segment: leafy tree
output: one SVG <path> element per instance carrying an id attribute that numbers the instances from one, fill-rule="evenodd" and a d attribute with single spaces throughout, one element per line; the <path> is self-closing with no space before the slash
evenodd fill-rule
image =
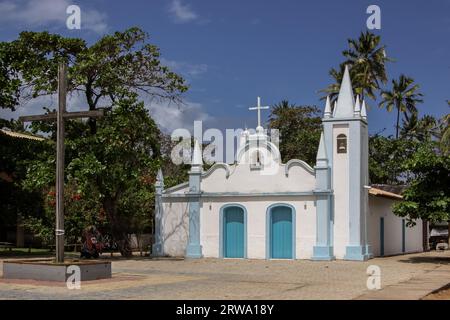
<path id="1" fill-rule="evenodd" d="M 143 94 L 151 98 L 178 100 L 180 93 L 187 91 L 187 86 L 182 78 L 161 64 L 159 59 L 160 55 L 159 49 L 154 45 L 147 43 L 149 35 L 137 27 L 110 35 L 106 35 L 89 47 L 84 40 L 75 38 L 66 38 L 60 35 L 43 32 L 22 32 L 17 40 L 0 43 L 0 84 L 7 84 L 0 92 L 0 104 L 4 107 L 14 109 L 20 98 L 30 99 L 55 93 L 57 88 L 57 66 L 60 61 L 68 61 L 68 91 L 81 93 L 86 99 L 90 111 L 102 107 L 110 107 L 120 99 L 129 98 L 136 93 Z M 95 120 L 89 120 L 91 132 L 95 133 Z"/>
<path id="2" fill-rule="evenodd" d="M 278 129 L 280 134 L 280 153 L 284 161 L 295 158 L 304 160 L 311 165 L 315 164 L 317 152 L 317 148 L 319 143 L 322 127 L 320 114 L 320 110 L 314 106 L 298 106 L 294 104 L 290 104 L 286 99 L 272 107 L 268 125 L 272 129 Z"/>
<path id="3" fill-rule="evenodd" d="M 11 60 L 12 56 L 9 51 L 9 44 L 1 41 L 0 46 L 0 108 L 2 108 L 14 110 L 19 101 L 20 93 L 20 81 L 18 72 L 11 66 Z"/>
<path id="4" fill-rule="evenodd" d="M 379 107 L 385 107 L 389 113 L 395 108 L 397 110 L 396 131 L 396 138 L 399 138 L 399 134 L 400 126 L 399 128 L 400 114 L 401 112 L 410 114 L 417 113 L 416 105 L 424 101 L 420 98 L 424 95 L 418 92 L 419 86 L 418 84 L 414 84 L 414 80 L 413 79 L 402 74 L 398 80 L 392 79 L 392 87 L 391 91 L 383 90 L 381 94 L 382 100 L 379 104 Z"/>
<path id="5" fill-rule="evenodd" d="M 419 218 L 434 222 L 446 221 L 450 221 L 450 190 L 448 187 L 450 184 L 450 158 L 439 152 L 437 142 L 430 141 L 421 144 L 417 151 L 408 159 L 403 163 L 404 169 L 412 172 L 412 179 L 409 180 L 408 188 L 403 192 L 404 201 L 399 202 L 394 205 L 393 210 L 395 214 L 408 219 L 410 224 L 414 224 L 414 220 Z"/>
<path id="6" fill-rule="evenodd" d="M 377 184 L 401 185 L 407 183 L 409 172 L 404 169 L 403 163 L 413 155 L 419 144 L 416 140 L 396 139 L 392 137 L 386 137 L 377 134 L 369 137 L 369 175 L 370 183 Z"/>
<path id="7" fill-rule="evenodd" d="M 0 132 L 0 226 L 16 225 L 17 221 L 21 218 L 31 214 L 36 215 L 40 215 L 43 211 L 44 204 L 40 192 L 27 190 L 22 186 L 22 182 L 26 175 L 27 169 L 27 162 L 40 156 L 48 147 L 46 141 L 38 141 L 21 138 L 15 138 Z M 0 121 L 1 127 L 7 127 L 15 130 L 20 128 L 19 124 L 15 121 Z"/>
<path id="8" fill-rule="evenodd" d="M 160 164 L 159 130 L 142 102 L 138 103 L 135 98 L 120 100 L 97 124 L 97 131 L 95 135 L 88 134 L 66 138 L 67 161 L 66 180 L 67 195 L 65 202 L 68 232 L 73 231 L 70 235 L 73 239 L 81 234 L 82 228 L 89 224 L 104 225 L 117 242 L 122 255 L 130 257 L 131 253 L 129 234 L 143 229 L 150 225 L 153 209 L 154 185 L 156 172 Z M 55 155 L 53 149 L 46 161 L 35 161 L 29 168 L 26 184 L 31 188 L 42 189 L 51 191 L 55 181 L 54 170 Z M 83 127 L 83 123 L 72 121 Z"/>
<path id="9" fill-rule="evenodd" d="M 360 34 L 359 39 L 348 39 L 348 49 L 341 52 L 346 59 L 340 66 L 339 70 L 332 68 L 329 73 L 335 81 L 325 89 L 320 90 L 330 96 L 333 103 L 337 98 L 345 67 L 345 65 L 349 65 L 350 69 L 350 75 L 352 79 L 352 84 L 354 92 L 360 95 L 363 99 L 367 96 L 375 100 L 375 92 L 380 89 L 380 83 L 387 83 L 387 78 L 385 66 L 386 62 L 393 61 L 385 55 L 385 46 L 380 44 L 382 38 L 368 31 Z"/>
<path id="10" fill-rule="evenodd" d="M 128 233 L 141 232 L 151 224 L 154 176 L 160 163 L 160 133 L 143 104 L 137 102 L 137 98 L 164 99 L 180 102 L 180 95 L 188 89 L 184 79 L 161 64 L 159 48 L 148 43 L 149 35 L 137 27 L 105 36 L 90 46 L 83 39 L 69 38 L 46 32 L 22 32 L 17 40 L 0 43 L 0 106 L 14 110 L 22 101 L 36 98 L 40 96 L 55 94 L 57 87 L 57 66 L 62 60 L 68 64 L 68 89 L 70 93 L 81 94 L 90 110 L 106 108 L 106 115 L 102 120 L 66 121 L 66 167 L 65 228 L 68 241 L 75 241 L 87 224 L 95 224 L 108 229 L 119 245 L 123 255 L 131 254 Z M 27 217 L 27 225 L 49 243 L 53 238 L 54 222 L 54 177 L 56 127 L 55 123 L 36 122 L 31 127 L 33 131 L 42 131 L 48 133 L 50 150 L 28 162 L 27 176 L 22 185 L 23 189 L 42 194 L 44 211 L 39 214 Z"/>

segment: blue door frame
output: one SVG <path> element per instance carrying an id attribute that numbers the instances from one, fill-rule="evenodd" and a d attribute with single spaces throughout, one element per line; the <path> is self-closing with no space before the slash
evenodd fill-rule
<path id="1" fill-rule="evenodd" d="M 380 217 L 380 256 L 384 256 L 384 217 Z"/>
<path id="2" fill-rule="evenodd" d="M 279 204 L 274 204 L 268 207 L 266 214 L 266 258 L 271 259 L 296 259 L 296 215 L 295 208 L 288 204 L 281 203 Z"/>
<path id="3" fill-rule="evenodd" d="M 405 253 L 406 249 L 406 224 L 405 219 L 402 219 L 402 253 Z"/>
<path id="4" fill-rule="evenodd" d="M 245 207 L 239 204 L 234 203 L 225 205 L 220 209 L 219 244 L 219 256 L 222 258 L 247 258 L 247 212 Z"/>

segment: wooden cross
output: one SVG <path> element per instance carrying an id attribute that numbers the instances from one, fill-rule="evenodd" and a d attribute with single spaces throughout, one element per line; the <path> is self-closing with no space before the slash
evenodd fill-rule
<path id="1" fill-rule="evenodd" d="M 269 106 L 261 106 L 261 101 L 260 97 L 257 97 L 257 106 L 255 107 L 250 107 L 249 110 L 257 110 L 258 120 L 258 127 L 261 127 L 261 110 L 268 109 L 269 109 Z"/>
<path id="2" fill-rule="evenodd" d="M 59 111 L 43 115 L 21 116 L 18 120 L 23 122 L 42 121 L 56 121 L 57 125 L 57 147 L 56 170 L 56 226 L 55 230 L 56 240 L 56 262 L 60 263 L 64 262 L 64 136 L 65 134 L 64 119 L 84 118 L 97 118 L 103 116 L 103 110 L 99 110 L 76 112 L 66 112 L 67 82 L 66 65 L 61 63 L 58 67 L 58 110 Z"/>

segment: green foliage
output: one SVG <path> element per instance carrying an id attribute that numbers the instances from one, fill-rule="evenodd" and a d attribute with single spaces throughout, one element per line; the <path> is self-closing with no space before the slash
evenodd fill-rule
<path id="1" fill-rule="evenodd" d="M 395 139 L 392 137 L 386 137 L 379 135 L 374 135 L 369 138 L 369 175 L 370 183 L 375 184 L 389 184 L 393 185 L 406 184 L 408 177 L 408 173 L 403 166 L 403 163 L 409 159 L 414 153 L 419 145 L 415 140 Z"/>
<path id="2" fill-rule="evenodd" d="M 431 139 L 440 137 L 440 130 L 438 122 L 433 116 L 427 115 L 419 119 L 417 112 L 409 113 L 404 114 L 404 118 L 402 126 L 400 130 L 400 137 L 406 139 L 413 139 L 421 142 L 433 140 Z"/>
<path id="3" fill-rule="evenodd" d="M 178 100 L 180 93 L 185 92 L 188 88 L 183 78 L 169 70 L 166 66 L 161 65 L 159 49 L 154 45 L 147 43 L 149 35 L 137 27 L 107 35 L 89 47 L 84 40 L 75 38 L 66 38 L 62 36 L 45 32 L 21 32 L 19 38 L 11 42 L 0 42 L 0 107 L 14 109 L 21 99 L 30 99 L 43 95 L 55 93 L 57 88 L 57 68 L 59 62 L 64 61 L 68 63 L 68 91 L 83 93 L 90 110 L 98 109 L 100 101 L 103 107 L 111 107 L 117 100 L 125 98 L 132 98 L 134 94 L 141 93 L 151 98 Z M 95 120 L 90 121 L 91 132 L 95 132 Z"/>
<path id="4" fill-rule="evenodd" d="M 0 213 L 0 225 L 15 225 L 18 216 L 37 215 L 41 213 L 43 209 L 43 205 L 40 193 L 23 187 L 22 182 L 26 175 L 28 169 L 27 165 L 30 160 L 36 157 L 40 157 L 43 151 L 48 150 L 49 146 L 45 141 L 38 141 L 20 138 L 16 138 L 0 133 Z M 9 121 L 10 127 L 16 127 L 17 124 Z"/>
<path id="5" fill-rule="evenodd" d="M 150 226 L 153 209 L 154 185 L 157 168 L 160 164 L 160 146 L 159 142 L 160 132 L 148 112 L 143 103 L 138 103 L 135 98 L 120 100 L 97 124 L 97 131 L 95 135 L 87 134 L 79 136 L 72 135 L 66 138 L 66 153 L 65 214 L 66 218 L 65 225 L 67 237 L 73 241 L 77 239 L 86 225 L 95 225 L 111 233 L 119 244 L 122 254 L 131 255 L 128 233 L 141 232 Z M 25 184 L 29 187 L 41 190 L 47 188 L 49 197 L 54 183 L 54 151 L 47 154 L 49 160 L 43 161 L 38 160 L 31 164 Z M 47 210 L 41 224 L 47 226 L 54 223 L 54 199 L 47 199 Z M 83 123 L 74 126 L 83 128 Z"/>
<path id="6" fill-rule="evenodd" d="M 409 170 L 412 174 L 412 179 L 409 180 L 408 188 L 403 193 L 404 200 L 395 204 L 393 209 L 394 213 L 402 217 L 406 217 L 410 224 L 414 224 L 415 219 L 420 218 L 435 222 L 450 220 L 450 158 L 438 151 L 436 142 L 428 142 L 420 145 L 417 151 L 408 159 L 403 164 L 404 170 Z"/>
<path id="7" fill-rule="evenodd" d="M 322 128 L 320 114 L 320 110 L 314 106 L 297 106 L 288 102 L 288 101 L 284 100 L 272 108 L 268 126 L 272 129 L 278 129 L 280 134 L 280 152 L 283 160 L 286 161 L 290 159 L 302 159 L 311 165 L 315 164 L 318 145 Z"/>
<path id="8" fill-rule="evenodd" d="M 440 139 L 440 147 L 443 153 L 447 155 L 449 155 L 450 151 L 450 113 L 449 113 L 442 117 L 443 118 L 439 121 Z M 450 100 L 447 101 L 449 108 L 450 106 Z"/>
<path id="9" fill-rule="evenodd" d="M 128 234 L 132 232 L 138 233 L 151 226 L 153 206 L 153 184 L 157 169 L 161 164 L 161 134 L 142 103 L 137 103 L 137 97 L 143 97 L 179 101 L 180 95 L 188 89 L 184 79 L 161 64 L 159 48 L 148 43 L 149 35 L 138 28 L 131 28 L 122 32 L 106 35 L 92 45 L 88 45 L 84 40 L 43 32 L 22 32 L 15 41 L 0 43 L 0 107 L 14 110 L 21 101 L 55 93 L 57 89 L 57 67 L 62 60 L 68 64 L 68 91 L 83 94 L 89 109 L 105 108 L 105 117 L 99 120 L 66 120 L 65 193 L 65 228 L 67 241 L 76 242 L 85 226 L 94 224 L 112 234 L 124 255 L 130 255 Z M 55 201 L 54 197 L 56 124 L 52 122 L 36 122 L 31 125 L 33 132 L 41 131 L 48 134 L 49 140 L 45 142 L 46 148 L 24 162 L 23 179 L 16 182 L 23 194 L 34 193 L 40 200 L 40 212 L 33 214 L 31 209 L 25 220 L 26 226 L 38 234 L 44 242 L 49 243 L 54 239 L 54 223 Z M 9 150 L 5 155 L 10 161 L 10 166 L 18 163 Z M 168 182 L 176 183 L 179 177 L 169 177 Z M 175 174 L 181 172 L 179 168 L 169 165 Z M 2 124 L 15 125 L 2 120 Z M 43 108 L 49 113 L 53 110 Z"/>

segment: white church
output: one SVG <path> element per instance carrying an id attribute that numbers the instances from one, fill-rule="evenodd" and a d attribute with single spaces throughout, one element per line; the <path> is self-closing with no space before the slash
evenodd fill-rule
<path id="1" fill-rule="evenodd" d="M 403 200 L 400 195 L 370 186 L 368 175 L 368 123 L 365 102 L 354 96 L 348 69 L 346 68 L 337 101 L 332 111 L 328 98 L 323 115 L 323 130 L 318 148 L 316 163 L 312 166 L 299 159 L 282 159 L 276 145 L 272 143 L 259 122 L 254 134 L 244 130 L 241 136 L 235 164 L 217 163 L 205 172 L 202 167 L 202 157 L 199 143 L 195 144 L 188 182 L 166 189 L 161 171 L 156 182 L 155 241 L 151 251 L 154 256 L 181 256 L 192 258 L 295 259 L 328 260 L 340 259 L 363 261 L 373 257 L 424 251 L 423 247 L 426 225 L 419 220 L 414 227 L 408 227 L 404 219 L 393 214 L 391 209 L 392 203 Z M 258 102 L 258 116 L 261 107 Z"/>

